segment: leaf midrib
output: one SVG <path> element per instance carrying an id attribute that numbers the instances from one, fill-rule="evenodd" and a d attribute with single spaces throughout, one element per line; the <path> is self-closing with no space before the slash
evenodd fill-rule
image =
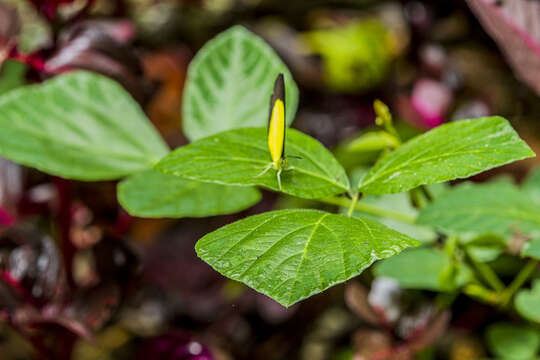
<path id="1" fill-rule="evenodd" d="M 308 175 L 312 177 L 318 178 L 334 185 L 346 191 L 348 190 L 348 188 L 330 178 L 323 176 L 295 166 L 291 170 Z M 214 159 L 223 160 L 228 160 L 232 159 L 241 162 L 245 162 L 257 164 L 270 164 L 270 162 L 261 160 L 244 158 L 240 158 L 218 157 L 204 157 L 198 156 L 192 158 L 195 160 L 210 160 Z M 201 178 L 190 175 L 185 174 L 181 176 L 185 176 L 187 178 L 196 180 L 200 178 L 202 182 L 203 181 Z M 208 182 L 224 184 L 230 184 L 228 183 L 215 181 L 205 180 L 205 182 Z M 175 174 L 182 174 L 182 172 L 178 172 Z M 260 184 L 263 186 L 267 186 L 266 184 Z M 202 169 L 196 169 L 199 171 Z M 240 184 L 235 182 L 234 184 Z"/>
<path id="2" fill-rule="evenodd" d="M 295 275 L 292 281 L 293 285 L 297 283 L 298 282 L 298 278 L 299 270 L 302 266 L 304 262 L 307 255 L 307 250 L 312 239 L 317 229 L 324 219 L 330 215 L 329 213 L 324 213 L 319 219 L 313 226 L 314 226 L 312 231 L 305 244 L 303 248 L 302 255 L 302 256 L 298 265 L 296 269 Z M 292 298 L 293 292 L 289 290 L 289 297 L 287 302 L 290 303 Z"/>

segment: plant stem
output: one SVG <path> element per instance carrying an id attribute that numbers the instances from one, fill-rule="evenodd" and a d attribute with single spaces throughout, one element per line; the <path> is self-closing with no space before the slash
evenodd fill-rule
<path id="1" fill-rule="evenodd" d="M 519 272 L 514 279 L 506 289 L 504 289 L 500 296 L 501 298 L 501 305 L 504 307 L 508 305 L 514 294 L 520 289 L 533 273 L 536 269 L 538 265 L 538 260 L 530 260 Z"/>
<path id="2" fill-rule="evenodd" d="M 391 210 L 380 208 L 376 206 L 363 202 L 357 200 L 356 205 L 355 203 L 353 208 L 351 203 L 355 200 L 351 200 L 343 197 L 327 197 L 329 198 L 318 199 L 318 201 L 328 204 L 335 205 L 348 208 L 352 208 L 358 211 L 370 214 L 384 217 L 389 218 L 403 222 L 408 223 L 415 223 L 415 218 L 409 215 Z"/>
<path id="3" fill-rule="evenodd" d="M 356 206 L 358 202 L 359 196 L 357 192 L 356 194 L 354 194 L 350 203 L 349 208 L 347 214 L 348 217 L 351 217 Z"/>
<path id="4" fill-rule="evenodd" d="M 57 225 L 61 244 L 60 246 L 64 262 L 68 284 L 70 289 L 73 289 L 75 284 L 73 277 L 73 259 L 77 250 L 71 240 L 71 212 L 72 194 L 71 183 L 66 179 L 55 177 L 55 181 L 58 192 L 59 202 L 59 209 L 57 215 Z"/>
<path id="5" fill-rule="evenodd" d="M 412 204 L 418 209 L 420 209 L 424 208 L 426 204 L 426 200 L 423 198 L 423 194 L 420 188 L 419 187 L 417 188 L 411 189 L 409 192 Z"/>
<path id="6" fill-rule="evenodd" d="M 428 203 L 433 201 L 433 195 L 432 195 L 430 190 L 428 189 L 426 185 L 422 185 L 421 184 L 420 189 L 426 199 Z"/>
<path id="7" fill-rule="evenodd" d="M 497 292 L 503 291 L 505 287 L 504 283 L 503 283 L 492 269 L 486 264 L 478 261 L 473 257 L 466 251 L 467 256 L 474 267 L 477 271 L 491 288 Z"/>
<path id="8" fill-rule="evenodd" d="M 473 298 L 489 304 L 493 305 L 498 304 L 499 298 L 498 294 L 478 284 L 469 284 L 463 288 L 463 293 Z"/>

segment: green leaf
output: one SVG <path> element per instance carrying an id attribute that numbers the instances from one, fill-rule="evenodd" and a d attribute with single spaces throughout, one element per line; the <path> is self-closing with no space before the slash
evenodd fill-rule
<path id="1" fill-rule="evenodd" d="M 492 353 L 497 356 L 510 360 L 531 360 L 540 348 L 540 335 L 537 331 L 530 327 L 507 323 L 497 323 L 488 327 L 486 334 L 487 342 Z"/>
<path id="2" fill-rule="evenodd" d="M 540 203 L 540 168 L 532 170 L 524 181 L 522 185 L 522 189 L 530 195 L 534 201 Z"/>
<path id="3" fill-rule="evenodd" d="M 535 156 L 531 149 L 519 137 L 506 120 L 500 117 L 487 117 L 482 118 L 457 121 L 440 126 L 422 135 L 415 137 L 378 161 L 364 179 L 360 187 L 360 191 L 373 194 L 396 193 L 412 189 L 420 185 L 436 183 L 471 176 L 489 169 L 522 159 Z"/>
<path id="4" fill-rule="evenodd" d="M 247 128 L 228 131 L 196 141 L 186 146 L 176 149 L 156 165 L 157 170 L 184 178 L 228 185 L 259 185 L 274 190 L 279 191 L 275 169 L 271 169 L 262 174 L 271 162 L 266 137 L 267 130 L 263 128 Z M 287 161 L 289 169 L 281 173 L 282 191 L 291 195 L 307 198 L 319 198 L 347 192 L 349 188 L 348 178 L 343 168 L 326 148 L 316 140 L 294 129 L 287 130 L 286 155 L 291 155 Z"/>
<path id="5" fill-rule="evenodd" d="M 531 202 L 529 197 L 512 184 L 499 181 L 492 183 L 479 184 L 465 183 L 447 191 L 424 208 L 417 219 L 417 223 L 433 226 L 447 232 L 470 232 L 478 234 L 492 233 L 505 237 L 516 231 L 532 235 L 540 233 L 540 205 Z"/>
<path id="6" fill-rule="evenodd" d="M 298 102 L 298 89 L 288 69 L 269 45 L 260 38 L 241 26 L 234 26 L 207 43 L 197 54 L 189 66 L 183 102 L 183 125 L 186 136 L 192 141 L 230 129 L 246 127 L 260 127 L 265 126 L 268 118 L 269 104 L 274 82 L 279 73 L 285 74 L 286 100 L 286 119 L 288 125 L 294 120 Z"/>
<path id="7" fill-rule="evenodd" d="M 327 85 L 331 90 L 343 92 L 356 92 L 374 87 L 381 83 L 389 72 L 391 62 L 395 54 L 395 48 L 391 44 L 396 40 L 391 33 L 383 23 L 373 17 L 363 20 L 353 20 L 344 25 L 315 30 L 304 34 L 304 38 L 311 49 L 323 59 L 323 76 Z"/>
<path id="8" fill-rule="evenodd" d="M 148 171 L 128 177 L 118 185 L 118 199 L 120 203 L 131 215 L 149 218 L 159 218 L 204 217 L 234 213 L 246 209 L 260 201 L 261 195 L 257 189 L 252 187 L 237 187 L 206 183 L 183 179 L 173 176 L 154 171 Z"/>
<path id="9" fill-rule="evenodd" d="M 540 260 L 540 238 L 534 238 L 525 243 L 521 251 L 521 255 L 525 257 L 529 257 L 538 260 Z"/>
<path id="10" fill-rule="evenodd" d="M 196 245 L 197 254 L 220 273 L 235 280 L 240 281 L 286 306 L 291 305 L 359 274 L 376 260 L 389 257 L 398 253 L 406 247 L 418 245 L 417 241 L 390 229 L 372 220 L 346 217 L 315 210 L 279 210 L 265 213 L 247 218 L 221 228 L 203 237 Z"/>
<path id="11" fill-rule="evenodd" d="M 27 86 L 9 92 L 0 98 L 0 155 L 19 163 L 36 168 L 42 171 L 69 179 L 93 181 L 114 179 L 150 168 L 169 151 L 166 145 L 136 103 L 119 84 L 107 78 L 87 72 L 78 71 L 58 76 L 39 85 Z"/>
<path id="12" fill-rule="evenodd" d="M 447 290 L 464 285 L 471 279 L 472 275 L 471 270 L 463 264 L 457 268 L 457 274 L 455 274 L 455 278 L 449 279 L 447 275 L 448 270 L 451 266 L 451 260 L 445 252 L 434 248 L 422 247 L 415 249 L 411 249 L 389 259 L 383 261 L 377 264 L 374 269 L 375 275 L 379 277 L 387 277 L 395 279 L 403 288 L 410 289 L 418 289 L 438 291 Z"/>
<path id="13" fill-rule="evenodd" d="M 540 323 L 540 280 L 536 279 L 533 284 L 531 290 L 521 289 L 517 294 L 514 301 L 515 307 L 518 313 L 522 316 L 528 320 L 533 322 Z"/>

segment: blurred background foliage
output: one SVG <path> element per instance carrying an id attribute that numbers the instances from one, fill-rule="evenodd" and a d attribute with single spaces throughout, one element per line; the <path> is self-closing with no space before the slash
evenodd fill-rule
<path id="1" fill-rule="evenodd" d="M 273 209 L 313 205 L 307 201 L 265 192 L 262 203 L 238 215 L 193 219 L 139 219 L 128 216 L 117 203 L 114 183 L 69 183 L 0 159 L 0 358 L 98 359 L 478 359 L 489 354 L 483 333 L 488 324 L 502 315 L 467 298 L 458 298 L 450 310 L 435 315 L 435 301 L 444 301 L 430 291 L 404 290 L 397 283 L 376 275 L 387 275 L 398 268 L 388 263 L 286 310 L 273 301 L 221 276 L 197 258 L 193 248 L 198 237 L 243 216 Z M 186 68 L 194 55 L 213 36 L 235 24 L 242 24 L 268 42 L 287 64 L 300 88 L 299 110 L 294 125 L 334 150 L 339 159 L 354 176 L 361 176 L 378 155 L 379 144 L 392 145 L 392 139 L 376 133 L 372 100 L 380 98 L 393 110 L 396 126 L 404 139 L 448 121 L 494 114 L 507 117 L 536 153 L 540 148 L 540 104 L 535 87 L 537 53 L 488 16 L 481 5 L 473 6 L 483 23 L 481 25 L 465 1 L 281 0 L 0 0 L 0 94 L 27 83 L 34 83 L 71 69 L 88 69 L 118 80 L 142 106 L 171 148 L 188 143 L 181 131 L 181 104 Z M 538 348 L 539 338 L 523 329 L 488 328 L 487 343 L 494 355 L 502 356 L 500 339 L 506 331 L 523 331 L 529 349 Z M 476 182 L 505 172 L 520 180 L 534 164 L 536 159 L 520 162 L 475 177 Z M 388 209 L 416 216 L 407 196 L 366 199 Z M 393 225 L 427 243 L 437 241 L 437 234 L 430 228 L 410 224 Z M 444 271 L 447 260 L 442 251 L 429 250 L 434 275 Z M 71 247 L 60 252 L 54 242 L 68 220 Z M 501 272 L 515 273 L 516 257 L 502 257 L 497 260 Z M 513 17 L 528 39 L 537 41 L 529 20 Z M 431 281 L 412 271 L 408 283 Z M 63 268 L 62 256 L 72 253 L 71 268 Z M 530 19 L 540 21 L 538 9 L 528 12 Z M 415 252 L 400 261 L 415 263 Z M 513 8 L 500 4 L 512 16 Z M 514 3 L 535 3 L 534 1 L 512 0 Z"/>

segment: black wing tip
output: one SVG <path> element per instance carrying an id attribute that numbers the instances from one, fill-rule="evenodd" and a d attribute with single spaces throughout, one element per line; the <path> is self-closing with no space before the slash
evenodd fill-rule
<path id="1" fill-rule="evenodd" d="M 274 92 L 273 94 L 275 99 L 279 99 L 283 100 L 284 98 L 285 93 L 284 74 L 280 72 L 276 78 L 274 86 Z"/>

